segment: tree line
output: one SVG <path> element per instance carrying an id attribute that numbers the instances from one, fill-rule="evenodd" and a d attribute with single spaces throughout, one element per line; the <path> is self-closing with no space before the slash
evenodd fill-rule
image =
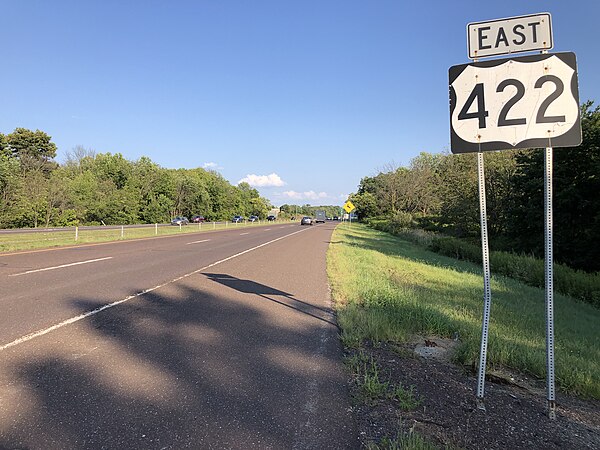
<path id="1" fill-rule="evenodd" d="M 226 220 L 235 215 L 266 217 L 271 209 L 270 202 L 259 195 L 258 191 L 246 183 L 233 186 L 217 172 L 200 168 L 188 169 L 165 169 L 144 156 L 135 161 L 126 160 L 121 154 L 99 153 L 78 146 L 67 154 L 66 160 L 62 165 L 55 161 L 57 149 L 50 136 L 42 131 L 17 128 L 10 134 L 0 134 L 0 228 L 110 224 L 165 223 L 175 216 L 203 215 L 207 220 Z"/>
<path id="2" fill-rule="evenodd" d="M 339 217 L 341 216 L 341 207 L 336 205 L 313 206 L 309 204 L 300 205 L 288 204 L 283 204 L 280 208 L 280 212 L 283 217 L 295 217 L 299 218 L 303 216 L 307 216 L 314 217 L 317 210 L 321 210 L 325 212 L 325 213 L 328 218 Z"/>
<path id="3" fill-rule="evenodd" d="M 385 217 L 396 227 L 419 227 L 475 241 L 480 237 L 479 205 L 476 154 L 424 153 L 412 159 L 408 167 L 387 167 L 375 176 L 367 176 L 362 179 L 356 192 L 350 197 L 362 219 Z M 600 108 L 587 101 L 581 108 L 583 143 L 578 147 L 554 148 L 553 196 L 554 259 L 575 268 L 591 271 L 600 271 L 600 246 L 597 242 L 600 231 Z M 493 249 L 529 254 L 544 258 L 544 152 L 541 148 L 511 151 L 490 152 L 484 153 L 486 182 L 488 229 L 490 245 Z"/>

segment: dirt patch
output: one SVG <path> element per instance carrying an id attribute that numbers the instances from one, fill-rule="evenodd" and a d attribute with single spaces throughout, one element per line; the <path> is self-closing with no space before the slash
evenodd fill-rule
<path id="1" fill-rule="evenodd" d="M 352 392 L 356 401 L 353 409 L 363 445 L 379 444 L 385 439 L 393 439 L 411 429 L 443 448 L 486 449 L 524 448 L 537 449 L 600 449 L 600 402 L 583 400 L 557 393 L 557 420 L 550 420 L 547 415 L 545 392 L 539 389 L 539 380 L 528 381 L 526 377 L 503 372 L 493 373 L 486 382 L 485 395 L 486 411 L 478 410 L 475 403 L 476 377 L 450 362 L 449 355 L 454 345 L 450 340 L 444 341 L 423 338 L 420 344 L 414 342 L 405 346 L 365 344 L 363 351 L 379 365 L 381 381 L 393 385 L 413 386 L 421 401 L 418 407 L 411 411 L 402 411 L 396 400 L 384 398 L 366 403 L 361 401 L 359 380 L 352 380 Z M 353 349 L 347 356 L 357 354 Z"/>
<path id="2" fill-rule="evenodd" d="M 458 340 L 444 339 L 433 337 L 428 337 L 416 336 L 409 344 L 407 347 L 407 352 L 412 347 L 415 354 L 427 359 L 435 359 L 449 362 L 452 356 L 452 352 L 458 344 Z"/>

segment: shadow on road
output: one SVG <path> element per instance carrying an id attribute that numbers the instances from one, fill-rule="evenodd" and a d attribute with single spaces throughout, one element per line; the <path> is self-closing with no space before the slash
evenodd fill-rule
<path id="1" fill-rule="evenodd" d="M 209 279 L 242 293 L 253 294 L 265 299 L 292 309 L 327 323 L 337 328 L 338 326 L 333 319 L 333 311 L 328 309 L 322 308 L 301 300 L 296 299 L 293 295 L 250 280 L 241 279 L 225 274 L 218 274 L 204 273 Z M 290 301 L 289 303 L 273 298 L 273 296 L 280 296 Z"/>
<path id="2" fill-rule="evenodd" d="M 256 283 L 222 274 L 206 274 L 208 279 L 244 293 L 252 293 L 288 308 L 278 310 L 276 314 L 286 314 L 292 323 L 273 320 L 273 307 L 267 303 L 232 300 L 222 289 L 198 289 L 198 279 L 148 293 L 18 347 L 0 366 L 0 448 L 292 448 L 356 448 L 356 437 L 348 407 L 345 373 L 340 367 L 340 350 L 335 329 L 322 323 L 334 324 L 316 313 L 322 309 L 293 298 L 291 294 Z M 78 308 L 90 310 L 98 306 L 96 298 L 72 298 Z M 293 305 L 271 297 L 282 296 Z"/>

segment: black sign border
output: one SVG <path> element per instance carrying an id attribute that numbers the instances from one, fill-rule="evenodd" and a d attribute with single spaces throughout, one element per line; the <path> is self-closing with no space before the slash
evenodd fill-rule
<path id="1" fill-rule="evenodd" d="M 461 73 L 469 66 L 484 68 L 499 66 L 509 61 L 528 63 L 542 61 L 553 56 L 557 57 L 575 70 L 571 82 L 571 92 L 580 108 L 576 56 L 574 52 L 560 52 L 499 59 L 464 64 L 450 67 L 449 72 L 450 121 L 451 139 L 451 150 L 453 154 L 464 153 L 470 153 L 484 151 L 509 150 L 528 148 L 553 147 L 573 147 L 578 146 L 582 143 L 581 117 L 579 113 L 577 119 L 572 128 L 564 134 L 555 138 L 537 138 L 529 139 L 519 143 L 515 146 L 503 141 L 493 141 L 480 144 L 466 141 L 459 137 L 455 132 L 452 125 L 452 117 L 456 104 L 456 94 L 452 84 Z"/>

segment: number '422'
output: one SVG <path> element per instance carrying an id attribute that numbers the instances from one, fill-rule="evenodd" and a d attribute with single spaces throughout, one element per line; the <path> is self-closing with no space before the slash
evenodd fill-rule
<path id="1" fill-rule="evenodd" d="M 496 88 L 496 93 L 501 93 L 510 86 L 516 87 L 516 92 L 504 105 L 498 114 L 497 126 L 501 127 L 521 125 L 526 125 L 528 120 L 524 117 L 508 118 L 510 111 L 525 95 L 526 89 L 523 83 L 516 79 L 504 79 Z M 535 123 L 548 123 L 565 122 L 565 115 L 551 116 L 547 115 L 547 111 L 549 107 L 556 99 L 560 97 L 564 90 L 564 85 L 562 80 L 556 76 L 552 75 L 545 75 L 536 80 L 534 88 L 540 90 L 545 83 L 553 83 L 554 89 L 541 103 L 535 116 Z M 483 83 L 478 83 L 474 87 L 458 115 L 458 120 L 478 119 L 479 128 L 482 129 L 486 128 L 486 119 L 489 115 L 486 105 L 485 92 Z M 474 103 L 476 106 L 476 110 L 472 111 Z"/>

